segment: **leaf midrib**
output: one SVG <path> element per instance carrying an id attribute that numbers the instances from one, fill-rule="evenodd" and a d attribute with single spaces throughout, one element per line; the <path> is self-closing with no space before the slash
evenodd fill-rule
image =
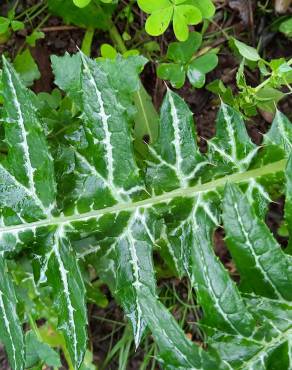
<path id="1" fill-rule="evenodd" d="M 58 225 L 65 225 L 73 222 L 91 219 L 110 213 L 118 213 L 124 211 L 130 211 L 139 208 L 148 208 L 156 204 L 166 203 L 177 197 L 189 197 L 197 194 L 211 191 L 224 186 L 228 183 L 242 183 L 250 181 L 248 180 L 259 178 L 266 175 L 279 173 L 284 171 L 287 163 L 287 159 L 285 159 L 251 170 L 241 173 L 232 174 L 203 184 L 199 184 L 192 187 L 175 189 L 175 190 L 156 196 L 132 203 L 117 204 L 113 206 L 84 213 L 67 216 L 53 217 L 38 221 L 3 227 L 0 227 L 0 232 L 13 232 L 34 228 Z"/>

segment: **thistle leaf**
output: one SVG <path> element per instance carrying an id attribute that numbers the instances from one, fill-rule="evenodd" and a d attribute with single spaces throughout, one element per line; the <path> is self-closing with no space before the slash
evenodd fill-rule
<path id="1" fill-rule="evenodd" d="M 95 269 L 97 276 L 106 282 L 131 323 L 136 347 L 148 326 L 160 351 L 159 358 L 165 369 L 258 369 L 291 367 L 291 257 L 283 251 L 264 222 L 265 213 L 271 198 L 270 190 L 276 186 L 286 195 L 286 218 L 290 232 L 291 206 L 291 122 L 278 112 L 270 132 L 266 134 L 262 150 L 251 142 L 240 114 L 227 105 L 222 105 L 218 115 L 216 136 L 208 142 L 208 153 L 199 152 L 191 111 L 179 96 L 168 90 L 161 109 L 159 137 L 150 147 L 148 161 L 137 160 L 131 135 L 134 115 L 131 106 L 131 94 L 139 87 L 138 74 L 146 60 L 132 60 L 124 76 L 116 78 L 123 62 L 117 58 L 108 64 L 98 63 L 80 54 L 73 57 L 53 58 L 56 82 L 72 102 L 78 118 L 60 139 L 46 138 L 42 125 L 41 113 L 36 110 L 37 97 L 24 87 L 12 67 L 4 60 L 3 81 L 5 141 L 8 145 L 8 154 L 1 157 L 0 166 L 0 281 L 0 312 L 3 318 L 0 324 L 0 336 L 6 348 L 13 369 L 22 369 L 24 360 L 23 339 L 16 311 L 16 302 L 13 286 L 17 284 L 16 273 L 6 271 L 6 259 L 13 258 L 22 269 L 21 256 L 25 255 L 33 270 L 36 287 L 45 288 L 52 300 L 50 309 L 57 311 L 58 330 L 62 332 L 71 361 L 76 369 L 81 365 L 87 345 L 86 295 L 83 274 L 88 264 Z M 157 295 L 153 251 L 159 252 L 162 245 L 177 275 L 189 279 L 197 295 L 198 304 L 202 307 L 202 318 L 199 325 L 206 335 L 207 350 L 189 340 Z M 213 233 L 217 227 L 224 227 L 226 242 L 240 274 L 240 286 L 234 283 L 213 250 Z M 49 148 L 57 148 L 51 156 Z M 67 65 L 68 71 L 62 72 Z"/>
<path id="2" fill-rule="evenodd" d="M 2 75 L 3 81 L 4 108 L 6 113 L 7 121 L 5 125 L 5 139 L 9 148 L 14 148 L 9 153 L 5 161 L 1 163 L 1 173 L 4 179 L 8 179 L 9 187 L 5 182 L 1 183 L 1 193 L 5 193 L 1 198 L 1 207 L 8 207 L 15 213 L 15 217 L 23 218 L 28 221 L 44 217 L 50 213 L 54 206 L 55 192 L 55 187 L 53 167 L 53 160 L 48 150 L 45 137 L 34 107 L 32 103 L 32 93 L 24 88 L 18 76 L 11 65 L 10 65 L 3 56 L 3 64 L 4 66 Z M 22 207 L 18 207 L 20 198 L 25 202 L 29 203 Z"/>
<path id="3" fill-rule="evenodd" d="M 288 229 L 290 237 L 290 244 L 288 248 L 288 251 L 291 255 L 292 249 L 292 156 L 291 154 L 288 160 L 286 172 L 286 192 L 285 213 L 285 219 L 288 226 Z"/>
<path id="4" fill-rule="evenodd" d="M 207 356 L 201 348 L 194 345 L 189 341 L 170 313 L 166 309 L 148 290 L 144 288 L 140 292 L 139 298 L 143 314 L 153 335 L 159 346 L 162 364 L 165 369 L 197 369 L 202 368 L 211 370 L 215 365 L 217 369 L 224 369 L 224 366 L 216 356 Z"/>
<path id="5" fill-rule="evenodd" d="M 17 301 L 15 296 L 14 287 L 7 270 L 6 263 L 2 255 L 0 258 L 0 313 L 1 317 L 0 324 L 0 340 L 5 346 L 11 367 L 15 370 L 19 370 L 24 368 L 24 342 L 21 324 L 16 311 L 16 305 Z"/>
<path id="6" fill-rule="evenodd" d="M 46 272 L 48 279 L 48 283 L 53 289 L 56 306 L 59 312 L 59 320 L 58 327 L 63 333 L 72 361 L 77 369 L 81 365 L 86 348 L 87 340 L 87 321 L 85 299 L 85 289 L 81 274 L 78 265 L 77 260 L 64 233 L 64 229 L 60 228 L 54 233 L 54 243 L 48 263 Z"/>
<path id="7" fill-rule="evenodd" d="M 292 285 L 292 274 L 289 268 L 290 262 L 288 258 L 282 250 L 263 221 L 259 219 L 243 194 L 238 187 L 229 185 L 226 189 L 223 206 L 223 216 L 224 224 L 227 234 L 226 241 L 242 277 L 245 290 L 267 297 L 288 301 L 292 299 L 292 292 L 290 288 Z M 250 282 L 252 278 L 253 283 Z"/>
<path id="8" fill-rule="evenodd" d="M 156 142 L 150 149 L 154 163 L 149 166 L 148 175 L 149 181 L 157 193 L 174 189 L 178 187 L 187 187 L 193 179 L 197 177 L 199 172 L 207 163 L 200 154 L 197 147 L 193 126 L 192 114 L 186 104 L 179 96 L 168 90 L 163 104 L 161 109 L 160 126 L 159 136 Z"/>
<path id="9" fill-rule="evenodd" d="M 211 235 L 212 237 L 213 226 L 212 221 L 201 211 L 193 217 L 194 227 L 193 231 L 194 235 L 194 241 L 192 250 L 193 260 L 193 272 L 195 285 L 198 293 L 198 299 L 204 310 L 205 315 L 204 320 L 205 324 L 226 332 L 236 333 L 240 333 L 245 336 L 251 335 L 255 326 L 255 322 L 252 317 L 248 312 L 238 290 L 225 269 L 215 255 L 213 249 Z"/>

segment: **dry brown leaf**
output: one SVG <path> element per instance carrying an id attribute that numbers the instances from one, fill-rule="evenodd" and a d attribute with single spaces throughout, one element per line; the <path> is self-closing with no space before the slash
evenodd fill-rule
<path id="1" fill-rule="evenodd" d="M 281 13 L 285 13 L 288 9 L 291 4 L 292 4 L 292 0 L 275 0 L 275 8 L 276 12 Z"/>

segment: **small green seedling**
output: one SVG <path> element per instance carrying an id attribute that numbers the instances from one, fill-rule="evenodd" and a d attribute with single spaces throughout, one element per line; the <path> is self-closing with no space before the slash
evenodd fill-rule
<path id="1" fill-rule="evenodd" d="M 41 368 L 45 364 L 52 367 L 57 368 L 55 367 L 61 368 L 61 363 L 59 354 L 46 343 L 42 342 L 33 331 L 29 330 L 25 336 L 26 353 L 25 364 L 26 368 L 31 368 L 35 365 L 35 369 Z"/>
<path id="2" fill-rule="evenodd" d="M 9 38 L 11 35 L 12 31 L 15 32 L 24 29 L 24 23 L 17 20 L 15 20 L 15 12 L 16 11 L 13 10 L 9 11 L 7 17 L 0 17 L 0 43 L 6 42 Z"/>
<path id="3" fill-rule="evenodd" d="M 106 44 L 102 44 L 100 49 L 101 55 L 101 57 L 96 59 L 116 59 L 119 53 L 118 52 L 112 45 L 105 43 Z M 140 54 L 138 50 L 136 49 L 131 49 L 133 50 L 128 50 L 122 54 L 124 58 L 126 58 L 132 56 L 136 56 Z"/>
<path id="4" fill-rule="evenodd" d="M 204 86 L 206 79 L 206 74 L 212 71 L 218 65 L 217 49 L 212 49 L 205 52 L 197 53 L 202 44 L 202 34 L 193 31 L 186 42 L 174 42 L 169 45 L 167 53 L 167 57 L 172 63 L 163 63 L 158 66 L 157 73 L 159 78 L 170 81 L 171 85 L 175 88 L 181 88 L 184 84 L 187 76 L 193 87 L 200 88 Z"/>
<path id="5" fill-rule="evenodd" d="M 237 73 L 236 80 L 239 93 L 234 96 L 232 90 L 224 85 L 222 81 L 216 80 L 207 86 L 207 89 L 219 95 L 226 104 L 230 104 L 243 112 L 247 116 L 255 116 L 259 110 L 274 115 L 277 103 L 287 95 L 281 89 L 285 86 L 291 93 L 292 73 L 292 58 L 288 62 L 283 58 L 267 61 L 261 58 L 257 50 L 247 45 L 240 41 L 233 39 L 232 44 L 242 59 L 240 66 Z M 258 68 L 261 75 L 261 83 L 257 86 L 250 86 L 246 80 L 244 71 L 246 66 L 253 69 Z"/>
<path id="6" fill-rule="evenodd" d="M 215 7 L 211 0 L 138 0 L 139 7 L 145 12 L 150 15 L 147 20 L 145 26 L 147 33 L 153 36 L 158 36 L 163 34 L 166 30 L 171 22 L 173 22 L 173 28 L 176 38 L 180 41 L 187 41 L 189 34 L 189 26 L 198 24 L 204 19 L 211 18 L 215 12 Z"/>
<path id="7" fill-rule="evenodd" d="M 45 34 L 43 32 L 36 30 L 34 30 L 30 35 L 26 36 L 26 42 L 29 46 L 34 47 L 36 46 L 36 42 L 41 39 L 43 39 L 45 38 Z"/>
<path id="8" fill-rule="evenodd" d="M 36 63 L 29 49 L 27 48 L 22 52 L 18 54 L 14 60 L 13 64 L 15 69 L 18 73 L 20 75 L 21 79 L 25 86 L 32 86 L 34 82 L 35 81 L 39 79 L 41 77 L 40 72 Z"/>

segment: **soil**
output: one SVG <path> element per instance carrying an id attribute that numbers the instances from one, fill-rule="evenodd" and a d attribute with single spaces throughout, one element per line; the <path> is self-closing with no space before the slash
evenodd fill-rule
<path id="1" fill-rule="evenodd" d="M 257 1 L 244 1 L 220 0 L 216 2 L 220 9 L 217 13 L 214 22 L 210 27 L 213 32 L 231 27 L 235 35 L 239 35 L 242 40 L 256 46 L 260 40 L 266 58 L 291 57 L 292 53 L 292 44 L 284 37 L 270 31 L 267 27 L 274 15 L 269 13 L 263 14 L 255 10 Z M 37 93 L 43 91 L 50 92 L 54 87 L 54 80 L 50 65 L 50 58 L 52 54 L 62 55 L 66 52 L 75 53 L 81 45 L 85 30 L 74 28 L 54 31 L 54 27 L 64 26 L 62 20 L 56 17 L 50 17 L 43 26 L 46 30 L 45 39 L 39 40 L 36 47 L 31 50 L 41 72 L 41 79 L 35 82 L 33 89 Z M 126 324 L 122 311 L 111 297 L 108 288 L 103 288 L 109 300 L 109 305 L 105 310 L 92 305 L 88 306 L 90 341 L 93 347 L 94 358 L 97 363 L 103 363 L 109 351 L 122 336 Z M 188 83 L 178 92 L 188 103 L 194 115 L 198 133 L 200 150 L 206 151 L 206 140 L 214 136 L 215 132 L 215 120 L 219 104 L 218 99 L 205 89 L 194 89 Z M 228 49 L 226 39 L 221 34 L 213 46 L 221 46 L 218 69 L 208 75 L 208 82 L 218 78 L 222 79 L 224 83 L 230 86 L 236 92 L 235 76 L 238 62 Z M 142 74 L 142 81 L 151 96 L 156 107 L 159 108 L 165 92 L 165 84 L 156 78 L 155 63 L 149 63 Z M 287 240 L 276 233 L 283 218 L 283 209 L 284 199 L 280 198 L 277 202 L 271 204 L 267 218 L 267 223 L 283 247 L 287 245 Z M 224 231 L 220 228 L 214 235 L 215 249 L 216 253 L 228 269 L 235 280 L 239 279 L 238 275 L 224 243 Z M 248 131 L 254 143 L 261 144 L 262 136 L 269 128 L 271 124 L 260 114 L 246 123 Z M 14 58 L 19 48 L 23 45 L 27 31 L 19 31 L 5 44 L 0 45 L 0 54 L 5 53 Z M 186 300 L 186 282 L 175 279 L 166 279 L 159 281 L 159 288 L 175 285 L 176 291 L 182 300 Z M 131 357 L 127 366 L 127 370 L 137 370 L 144 356 L 143 347 L 136 351 L 131 347 Z M 93 56 L 97 56 L 100 44 L 108 41 L 103 33 L 96 32 L 92 49 Z M 292 95 L 281 102 L 280 108 L 288 117 L 292 118 Z M 165 51 L 168 42 L 173 41 L 172 32 L 159 39 L 160 44 Z M 19 12 L 37 2 L 37 0 L 19 0 Z M 0 370 L 9 369 L 5 355 L 0 349 Z M 193 340 L 201 341 L 193 324 L 190 329 Z M 248 77 L 251 83 L 258 83 L 258 75 L 250 72 Z M 187 322 L 195 322 L 198 314 L 190 311 Z M 105 369 L 118 369 L 118 362 L 116 358 Z M 137 17 L 134 23 L 131 27 L 135 28 L 136 21 L 138 29 L 144 18 Z M 3 3 L 0 7 L 0 14 L 6 15 L 7 5 Z M 41 19 L 35 19 L 36 25 Z M 251 3 L 251 10 L 246 4 Z"/>

